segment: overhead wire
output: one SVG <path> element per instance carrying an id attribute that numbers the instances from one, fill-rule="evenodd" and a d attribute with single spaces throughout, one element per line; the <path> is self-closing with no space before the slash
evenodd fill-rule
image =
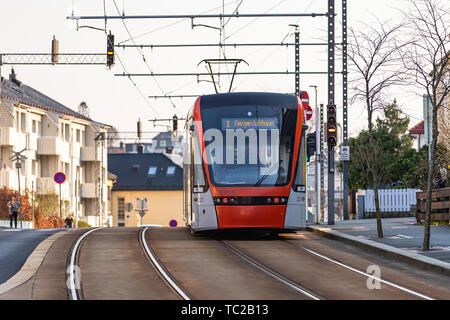
<path id="1" fill-rule="evenodd" d="M 140 95 L 145 101 L 148 106 L 152 109 L 155 114 L 159 117 L 160 115 L 156 109 L 150 103 L 141 90 L 133 79 L 129 76 L 128 78 L 131 82 Z M 119 55 L 115 51 L 115 56 L 117 57 L 119 62 L 122 67 L 122 68 L 125 73 L 129 73 L 128 72 L 126 68 L 125 65 Z M 106 5 L 104 0 L 103 1 L 104 11 L 106 17 Z M 105 33 L 107 36 L 107 30 L 106 19 L 105 22 Z"/>
<path id="2" fill-rule="evenodd" d="M 233 36 L 234 35 L 239 32 L 246 27 L 254 22 L 260 18 L 258 17 L 252 20 L 237 30 L 235 31 L 227 37 L 224 39 L 226 40 Z M 288 0 L 281 0 L 281 1 L 277 3 L 277 4 L 270 8 L 266 11 L 265 10 L 264 14 L 269 13 L 269 12 L 277 7 L 286 1 Z"/>
<path id="3" fill-rule="evenodd" d="M 142 49 L 136 46 L 136 44 L 133 38 L 129 29 L 124 20 L 125 19 L 121 19 L 122 22 L 128 34 L 132 40 L 133 43 L 140 54 L 146 66 L 150 73 L 154 73 L 152 69 L 148 63 L 144 53 Z M 155 82 L 161 91 L 164 95 L 167 95 L 162 87 L 158 81 L 155 77 L 152 77 Z M 180 113 L 181 115 L 181 112 L 176 106 L 171 99 L 172 98 L 168 98 L 169 101 L 176 111 Z M 118 13 L 120 14 L 120 11 L 117 5 L 116 0 L 113 0 L 114 5 Z"/>
<path id="4" fill-rule="evenodd" d="M 122 44 L 132 40 L 135 39 L 145 36 L 158 31 L 165 29 L 185 21 L 190 19 L 188 18 L 184 19 L 182 19 L 178 21 L 171 23 L 167 25 L 162 26 L 144 33 L 138 35 L 128 39 L 122 41 L 117 44 Z M 222 6 L 220 6 L 212 9 L 210 9 L 206 11 L 200 12 L 200 14 L 205 14 L 218 9 L 222 8 Z M 235 2 L 233 1 L 235 0 L 225 3 L 225 6 L 227 6 Z"/>

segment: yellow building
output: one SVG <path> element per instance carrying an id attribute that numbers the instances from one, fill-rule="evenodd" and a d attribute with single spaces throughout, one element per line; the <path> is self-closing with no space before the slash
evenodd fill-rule
<path id="1" fill-rule="evenodd" d="M 155 153 L 129 153 L 125 154 L 110 154 L 108 158 L 109 171 L 118 177 L 112 188 L 111 195 L 111 213 L 113 217 L 113 226 L 134 227 L 144 225 L 152 225 L 169 226 L 172 220 L 176 221 L 177 226 L 184 226 L 183 218 L 183 176 L 182 169 L 163 154 Z M 144 213 L 142 219 L 140 213 Z"/>

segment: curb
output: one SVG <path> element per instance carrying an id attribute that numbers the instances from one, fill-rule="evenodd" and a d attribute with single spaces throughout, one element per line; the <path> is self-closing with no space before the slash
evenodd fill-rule
<path id="1" fill-rule="evenodd" d="M 26 261 L 20 270 L 13 276 L 4 283 L 0 284 L 0 295 L 4 294 L 13 289 L 21 285 L 33 277 L 36 272 L 42 263 L 47 253 L 55 241 L 59 238 L 65 233 L 60 231 L 53 234 L 45 239 L 35 248 Z"/>
<path id="2" fill-rule="evenodd" d="M 376 254 L 386 257 L 393 258 L 398 261 L 402 261 L 423 269 L 440 272 L 450 276 L 450 263 L 444 262 L 440 260 L 421 255 L 422 254 L 413 253 L 384 244 L 350 235 L 324 227 L 317 227 L 307 226 L 306 230 L 314 233 L 322 237 L 340 241 Z"/>

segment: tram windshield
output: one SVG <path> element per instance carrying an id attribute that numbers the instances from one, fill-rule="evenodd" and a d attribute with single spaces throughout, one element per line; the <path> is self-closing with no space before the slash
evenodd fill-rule
<path id="1" fill-rule="evenodd" d="M 243 105 L 241 106 L 221 106 L 205 108 L 201 111 L 203 132 L 205 144 L 205 149 L 211 181 L 216 186 L 284 186 L 290 181 L 297 120 L 297 110 L 283 107 L 252 105 Z"/>

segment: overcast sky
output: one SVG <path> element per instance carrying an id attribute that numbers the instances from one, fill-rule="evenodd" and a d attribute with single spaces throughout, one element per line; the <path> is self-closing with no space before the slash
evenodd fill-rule
<path id="1" fill-rule="evenodd" d="M 20 80 L 76 111 L 80 101 L 87 101 L 92 119 L 115 126 L 121 131 L 135 131 L 137 118 L 144 120 L 144 131 L 155 130 L 147 120 L 156 118 L 170 118 L 176 113 L 183 118 L 195 99 L 172 99 L 177 109 L 167 100 L 144 99 L 129 79 L 125 77 L 115 77 L 113 73 L 122 73 L 124 69 L 116 57 L 116 64 L 110 71 L 104 66 L 16 66 L 15 70 Z M 75 23 L 66 19 L 74 7 L 77 15 L 103 15 L 103 0 L 0 0 L 0 52 L 30 52 L 43 53 L 50 52 L 53 34 L 59 41 L 59 53 L 104 53 L 106 49 L 106 38 L 103 32 L 86 28 L 76 30 Z M 293 29 L 287 25 L 296 23 L 300 25 L 302 42 L 326 40 L 326 18 L 284 18 L 256 19 L 248 18 L 230 19 L 224 30 L 227 43 L 252 42 L 281 42 Z M 189 43 L 219 42 L 219 31 L 211 28 L 197 27 L 192 30 L 190 20 L 124 20 L 136 44 Z M 219 50 L 215 48 L 183 48 L 179 49 L 144 49 L 144 54 L 151 70 L 156 73 L 191 72 L 205 72 L 205 67 L 196 65 L 203 59 L 219 57 Z M 167 0 L 163 1 L 125 0 L 115 0 L 120 12 L 131 15 L 142 14 L 179 14 L 222 13 L 222 0 Z M 294 49 L 282 47 L 248 48 L 226 48 L 226 57 L 246 59 L 250 66 L 240 65 L 238 71 L 294 71 Z M 215 92 L 211 82 L 197 82 L 196 77 L 183 77 L 161 78 L 140 77 L 133 79 L 143 96 L 167 94 L 202 94 Z M 327 5 L 327 0 L 243 0 L 238 13 L 281 13 L 308 12 L 325 13 Z M 389 19 L 398 20 L 400 15 L 396 8 L 405 8 L 407 2 L 399 0 L 358 1 L 348 0 L 349 25 L 357 26 L 359 20 L 368 23 L 374 20 L 373 14 L 383 20 Z M 285 76 L 237 76 L 234 83 L 235 91 L 294 92 L 294 75 Z M 405 112 L 411 117 L 410 128 L 422 119 L 422 107 L 421 92 L 412 93 L 415 89 L 402 87 L 392 91 L 392 100 L 395 96 Z M 301 47 L 301 71 L 327 71 L 325 47 Z M 138 50 L 131 48 L 124 49 L 115 48 L 128 73 L 149 73 L 148 68 Z M 317 102 L 326 104 L 326 75 L 301 75 L 301 89 L 315 96 L 310 85 L 318 85 L 319 97 Z M 364 109 L 357 105 L 349 105 L 349 134 L 353 135 L 366 126 Z M 117 44 L 130 38 L 121 20 L 108 20 L 107 27 L 115 36 Z M 340 111 L 342 99 L 341 76 L 337 75 L 336 102 Z M 225 13 L 232 13 L 241 0 L 225 1 Z M 82 20 L 79 25 L 104 27 L 104 20 L 93 21 Z M 117 15 L 113 0 L 106 0 L 106 14 Z M 215 26 L 219 25 L 219 19 L 201 19 L 194 22 Z M 336 33 L 340 41 L 340 1 L 336 1 L 338 17 Z M 11 66 L 2 66 L 2 76 L 7 77 Z M 221 79 L 224 88 L 228 86 L 230 80 L 225 77 Z M 339 71 L 342 63 L 336 60 L 336 67 Z M 293 41 L 293 36 L 288 36 L 285 41 Z"/>

